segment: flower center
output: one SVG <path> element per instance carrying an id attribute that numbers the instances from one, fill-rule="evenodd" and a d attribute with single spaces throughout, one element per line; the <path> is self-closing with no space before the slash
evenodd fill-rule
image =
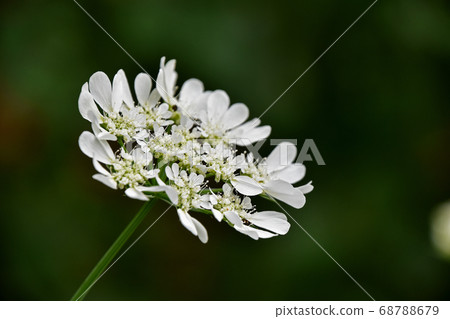
<path id="1" fill-rule="evenodd" d="M 147 167 L 141 163 L 137 163 L 132 159 L 121 158 L 113 161 L 111 167 L 111 174 L 113 178 L 117 183 L 118 187 L 121 189 L 131 187 L 129 188 L 133 188 L 143 184 L 146 182 L 148 173 Z"/>
<path id="2" fill-rule="evenodd" d="M 103 116 L 103 123 L 106 127 L 107 131 L 114 135 L 123 137 L 127 141 L 133 136 L 136 131 L 137 127 L 135 119 L 129 117 L 124 114 L 120 113 L 112 113 L 107 115 Z"/>
<path id="3" fill-rule="evenodd" d="M 200 202 L 201 195 L 198 193 L 202 190 L 201 184 L 196 184 L 191 181 L 187 175 L 183 176 L 178 176 L 173 182 L 171 186 L 177 189 L 179 196 L 179 206 L 182 210 L 187 211 L 193 207 L 198 207 Z"/>

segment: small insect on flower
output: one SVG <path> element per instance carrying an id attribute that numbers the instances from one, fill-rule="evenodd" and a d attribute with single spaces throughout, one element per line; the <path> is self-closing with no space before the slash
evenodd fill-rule
<path id="1" fill-rule="evenodd" d="M 209 239 L 206 229 L 191 213 L 199 212 L 211 215 L 219 222 L 224 221 L 238 231 L 254 239 L 265 238 L 286 234 L 291 227 L 285 215 L 274 211 L 259 211 L 252 205 L 250 197 L 260 195 L 266 198 L 277 199 L 297 208 L 303 207 L 306 201 L 305 194 L 313 190 L 311 183 L 301 186 L 293 186 L 305 176 L 305 166 L 293 162 L 297 151 L 295 145 L 285 142 L 277 146 L 267 158 L 257 162 L 252 154 L 238 149 L 267 138 L 271 131 L 270 125 L 260 126 L 260 119 L 247 120 L 250 112 L 244 103 L 231 104 L 228 94 L 221 90 L 205 91 L 203 83 L 197 79 L 189 79 L 182 86 L 178 94 L 176 84 L 178 76 L 175 70 L 176 60 L 166 61 L 163 56 L 154 89 L 150 76 L 144 73 L 139 74 L 134 81 L 135 101 L 123 70 L 119 70 L 111 82 L 105 73 L 96 71 L 82 87 L 78 103 L 81 115 L 91 123 L 92 132 L 84 131 L 79 138 L 79 145 L 82 152 L 92 159 L 97 172 L 93 178 L 114 189 L 123 190 L 128 197 L 146 202 L 151 198 L 159 198 L 175 205 L 181 224 L 204 243 Z M 220 187 L 211 188 L 213 184 Z"/>

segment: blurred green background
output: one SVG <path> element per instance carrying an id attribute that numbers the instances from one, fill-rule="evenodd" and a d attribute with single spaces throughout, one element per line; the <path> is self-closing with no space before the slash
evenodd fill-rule
<path id="1" fill-rule="evenodd" d="M 306 181 L 313 180 L 315 187 L 302 210 L 287 209 L 376 300 L 450 300 L 450 264 L 437 255 L 430 240 L 429 223 L 434 207 L 450 199 L 450 86 L 450 2 L 442 0 L 380 0 L 261 120 L 273 127 L 272 138 L 313 138 L 327 165 L 308 163 Z M 93 180 L 92 162 L 78 150 L 78 134 L 91 127 L 78 113 L 77 101 L 81 86 L 96 71 L 101 70 L 112 76 L 122 67 L 131 82 L 141 70 L 73 1 L 3 1 L 0 12 L 0 125 L 2 152 L 0 159 L 2 183 L 0 195 L 1 300 L 68 300 L 80 283 L 142 204 Z M 234 1 L 84 1 L 79 1 L 151 75 L 156 76 L 161 55 L 177 59 L 179 83 L 193 76 L 202 80 L 208 89 L 225 88 L 233 102 L 245 102 L 255 117 L 260 115 L 372 2 L 323 0 L 262 2 Z M 294 223 L 288 235 L 257 242 L 210 218 L 196 215 L 208 229 L 210 238 L 206 246 L 182 227 L 173 208 L 97 283 L 86 299 L 92 300 L 368 300 L 367 296 Z M 136 233 L 140 234 L 167 206 L 160 203 Z"/>

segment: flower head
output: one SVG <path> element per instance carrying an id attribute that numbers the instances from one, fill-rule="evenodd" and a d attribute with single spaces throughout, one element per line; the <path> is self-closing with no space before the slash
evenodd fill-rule
<path id="1" fill-rule="evenodd" d="M 178 94 L 176 84 L 178 76 L 175 70 L 175 60 L 166 61 L 163 57 L 154 89 L 150 75 L 143 73 L 139 74 L 134 81 L 135 101 L 133 98 L 124 72 L 120 69 L 111 82 L 105 73 L 97 72 L 83 85 L 78 102 L 81 115 L 92 124 L 92 132 L 83 132 L 79 139 L 80 148 L 92 161 L 97 172 L 93 178 L 114 189 L 123 190 L 128 197 L 145 201 L 157 196 L 175 206 L 182 225 L 203 242 L 208 240 L 207 229 L 190 213 L 197 212 L 211 215 L 219 222 L 224 221 L 238 231 L 255 239 L 287 234 L 290 226 L 285 215 L 274 211 L 259 211 L 251 204 L 251 197 L 258 195 L 280 200 L 296 208 L 301 208 L 305 203 L 305 194 L 313 189 L 311 183 L 301 186 L 293 186 L 305 176 L 305 166 L 293 162 L 297 151 L 292 143 L 279 144 L 266 159 L 257 162 L 251 153 L 243 153 L 236 147 L 249 145 L 268 137 L 271 130 L 270 126 L 260 126 L 260 119 L 247 120 L 250 114 L 247 106 L 241 103 L 230 104 L 230 99 L 224 90 L 205 91 L 203 83 L 196 79 L 188 79 L 182 86 Z M 212 185 L 221 186 L 215 189 Z"/>

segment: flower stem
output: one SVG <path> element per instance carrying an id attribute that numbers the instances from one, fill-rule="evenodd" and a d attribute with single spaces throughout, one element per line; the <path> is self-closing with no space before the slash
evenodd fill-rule
<path id="1" fill-rule="evenodd" d="M 122 232 L 92 270 L 83 282 L 71 299 L 73 301 L 78 301 L 83 299 L 96 281 L 100 277 L 111 262 L 123 246 L 148 214 L 151 208 L 157 200 L 157 198 L 152 198 L 144 204 L 135 216 L 128 225 Z"/>

